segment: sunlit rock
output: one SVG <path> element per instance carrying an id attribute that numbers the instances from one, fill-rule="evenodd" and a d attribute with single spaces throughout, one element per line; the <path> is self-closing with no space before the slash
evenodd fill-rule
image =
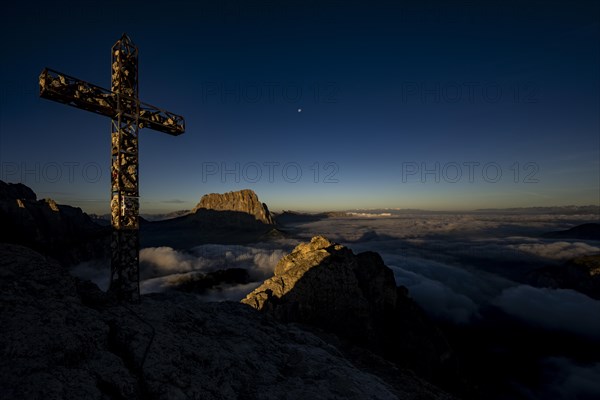
<path id="1" fill-rule="evenodd" d="M 260 202 L 256 193 L 248 189 L 243 190 L 221 194 L 212 193 L 203 196 L 200 201 L 192 211 L 194 213 L 202 209 L 217 211 L 239 212 L 248 214 L 254 217 L 259 222 L 270 225 L 275 224 L 266 204 Z"/>

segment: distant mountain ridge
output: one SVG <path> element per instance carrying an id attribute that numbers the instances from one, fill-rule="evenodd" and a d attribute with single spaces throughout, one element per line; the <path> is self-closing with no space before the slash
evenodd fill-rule
<path id="1" fill-rule="evenodd" d="M 53 199 L 46 199 L 38 200 L 35 192 L 25 185 L 18 183 L 7 183 L 0 180 L 0 242 L 21 244 L 41 252 L 54 258 L 66 265 L 70 265 L 93 258 L 100 258 L 108 255 L 110 230 L 97 224 L 85 213 L 79 208 L 57 204 Z"/>
<path id="2" fill-rule="evenodd" d="M 570 215 L 575 214 L 594 214 L 600 216 L 600 207 L 596 205 L 588 205 L 582 206 L 569 205 L 563 206 L 524 207 L 502 208 L 476 209 L 475 212 L 497 212 L 501 213 L 505 212 L 529 214 L 534 214 L 557 213 Z"/>
<path id="3" fill-rule="evenodd" d="M 561 238 L 570 239 L 593 240 L 600 240 L 600 224 L 596 223 L 585 223 L 566 230 L 550 232 L 541 235 L 546 238 Z"/>

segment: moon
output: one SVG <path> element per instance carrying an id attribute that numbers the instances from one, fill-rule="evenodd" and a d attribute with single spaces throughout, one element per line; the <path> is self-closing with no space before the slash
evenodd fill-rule
<path id="1" fill-rule="evenodd" d="M 297 111 L 298 113 L 302 112 L 302 108 L 298 108 Z"/>

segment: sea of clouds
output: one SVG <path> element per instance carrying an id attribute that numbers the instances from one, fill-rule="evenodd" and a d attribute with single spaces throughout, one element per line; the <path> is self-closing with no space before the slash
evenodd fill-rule
<path id="1" fill-rule="evenodd" d="M 595 221 L 595 216 L 536 215 L 532 216 L 488 215 L 416 215 L 397 218 L 346 218 L 308 223 L 298 227 L 298 234 L 306 239 L 317 232 L 352 248 L 355 252 L 377 251 L 393 271 L 397 284 L 407 287 L 411 296 L 436 320 L 466 326 L 479 320 L 486 309 L 495 307 L 514 319 L 543 332 L 553 332 L 570 337 L 574 341 L 583 340 L 600 345 L 600 302 L 573 290 L 541 288 L 528 286 L 526 277 L 529 272 L 542 267 L 561 264 L 575 257 L 600 253 L 600 241 L 591 241 L 542 238 L 542 234 L 551 231 L 567 229 L 582 223 Z M 535 368 L 539 376 L 536 384 L 526 384 L 517 379 L 507 383 L 522 399 L 600 399 L 600 359 L 577 361 L 547 348 L 545 354 L 540 354 Z"/>
<path id="2" fill-rule="evenodd" d="M 222 269 L 235 268 L 241 268 L 248 271 L 251 282 L 243 285 L 225 285 L 217 287 L 209 291 L 202 296 L 206 301 L 239 301 L 266 279 L 271 276 L 278 261 L 293 248 L 297 241 L 281 240 L 268 243 L 261 243 L 250 246 L 236 245 L 207 244 L 194 247 L 188 250 L 176 250 L 170 247 L 152 247 L 140 249 L 140 290 L 142 294 L 165 291 L 176 287 L 187 279 L 192 279 L 194 275 L 211 272 Z M 107 260 L 95 260 L 82 263 L 74 267 L 71 272 L 75 276 L 93 281 L 103 290 L 108 290 L 110 265 Z"/>
<path id="3" fill-rule="evenodd" d="M 536 215 L 529 216 L 454 214 L 429 214 L 382 218 L 357 217 L 329 219 L 286 227 L 293 238 L 283 239 L 249 245 L 204 244 L 185 250 L 176 250 L 170 247 L 153 247 L 141 249 L 140 254 L 141 289 L 143 293 L 162 291 L 172 288 L 188 276 L 229 268 L 242 268 L 247 270 L 252 282 L 238 287 L 224 287 L 206 296 L 211 300 L 238 300 L 273 274 L 277 262 L 297 244 L 319 234 L 350 247 L 356 253 L 364 251 L 377 251 L 393 271 L 398 285 L 406 286 L 413 298 L 433 316 L 459 323 L 467 323 L 476 316 L 481 308 L 493 304 L 518 317 L 522 317 L 518 307 L 511 307 L 512 302 L 526 308 L 528 302 L 554 303 L 586 305 L 590 316 L 596 311 L 598 302 L 572 291 L 542 290 L 525 285 L 522 278 L 528 272 L 536 268 L 560 263 L 577 256 L 600 253 L 600 242 L 541 238 L 541 233 L 573 226 L 588 221 L 592 216 Z M 108 287 L 108 261 L 83 262 L 72 270 L 74 275 L 94 281 L 103 291 Z M 584 330 L 598 332 L 596 324 L 587 324 Z M 557 326 L 549 318 L 548 326 Z"/>

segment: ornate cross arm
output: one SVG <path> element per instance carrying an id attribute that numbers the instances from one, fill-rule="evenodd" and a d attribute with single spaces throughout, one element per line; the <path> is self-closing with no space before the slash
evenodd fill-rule
<path id="1" fill-rule="evenodd" d="M 138 122 L 140 128 L 147 128 L 176 136 L 185 133 L 185 122 L 183 117 L 170 112 L 148 104 L 141 102 L 139 104 L 139 113 Z"/>
<path id="2" fill-rule="evenodd" d="M 112 118 L 115 118 L 117 111 L 117 94 L 111 91 L 51 69 L 45 68 L 40 75 L 39 79 L 40 93 L 41 97 L 52 100 Z M 140 128 L 147 128 L 176 136 L 185 132 L 185 122 L 183 117 L 143 102 L 139 102 L 138 124 Z M 135 104 L 136 99 L 126 96 L 121 96 Z M 129 115 L 128 118 L 135 118 L 135 115 Z"/>
<path id="3" fill-rule="evenodd" d="M 114 95 L 112 92 L 76 78 L 72 77 L 47 68 L 42 71 L 39 78 L 40 96 L 42 97 L 113 118 L 116 113 L 116 105 Z"/>

